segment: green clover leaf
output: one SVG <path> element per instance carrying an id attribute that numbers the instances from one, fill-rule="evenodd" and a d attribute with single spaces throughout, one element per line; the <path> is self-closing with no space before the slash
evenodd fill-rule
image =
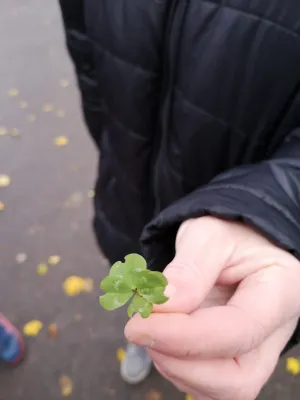
<path id="1" fill-rule="evenodd" d="M 148 288 L 142 289 L 138 291 L 141 296 L 149 302 L 153 304 L 163 304 L 168 301 L 168 298 L 164 295 L 165 287 L 159 287 L 155 288 Z"/>
<path id="2" fill-rule="evenodd" d="M 148 318 L 151 313 L 153 306 L 153 305 L 144 298 L 142 297 L 137 293 L 136 293 L 131 302 L 128 308 L 128 315 L 131 319 L 133 313 L 140 313 L 140 315 L 144 318 Z"/>
<path id="3" fill-rule="evenodd" d="M 99 298 L 100 303 L 104 309 L 111 311 L 121 307 L 127 303 L 128 301 L 132 296 L 132 292 L 128 293 L 123 293 L 119 294 L 115 293 L 108 293 L 104 295 Z"/>
<path id="4" fill-rule="evenodd" d="M 169 299 L 163 294 L 168 282 L 164 275 L 159 272 L 155 272 L 147 270 L 147 265 L 145 259 L 141 256 L 137 254 L 130 254 L 125 257 L 125 263 L 118 261 L 111 267 L 109 275 L 103 279 L 99 288 L 107 293 L 99 298 L 100 303 L 105 310 L 113 310 L 123 306 L 133 297 L 127 311 L 130 318 L 135 313 L 139 313 L 143 318 L 147 318 L 151 313 L 153 308 L 153 304 L 164 304 Z"/>
<path id="5" fill-rule="evenodd" d="M 111 267 L 109 277 L 116 277 L 116 280 L 122 281 L 132 288 L 134 291 L 135 287 L 135 283 L 134 282 L 136 274 L 146 269 L 147 265 L 145 259 L 141 256 L 137 254 L 130 254 L 125 257 L 125 263 L 118 261 Z M 106 291 L 108 291 L 104 288 L 100 288 Z"/>
<path id="6" fill-rule="evenodd" d="M 146 270 L 145 270 L 138 273 L 135 278 L 135 283 L 138 290 L 141 290 L 147 288 L 154 288 L 161 287 L 165 288 L 167 284 L 168 283 L 166 277 L 162 274 L 163 273 Z"/>
<path id="7" fill-rule="evenodd" d="M 125 275 L 121 277 L 117 276 L 112 276 L 110 275 L 103 279 L 100 285 L 100 289 L 106 292 L 117 293 L 126 293 L 131 292 L 132 288 L 132 283 L 130 277 Z"/>

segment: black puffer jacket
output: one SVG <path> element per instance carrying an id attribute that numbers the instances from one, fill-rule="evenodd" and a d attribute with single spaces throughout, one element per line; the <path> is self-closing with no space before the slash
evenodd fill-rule
<path id="1" fill-rule="evenodd" d="M 174 254 L 174 241 L 179 224 L 188 218 L 209 214 L 231 219 L 239 219 L 257 228 L 278 245 L 300 257 L 300 1 L 295 0 L 61 0 L 62 12 L 67 34 L 67 44 L 77 70 L 87 125 L 101 152 L 100 172 L 96 187 L 95 210 L 95 229 L 100 246 L 111 261 L 122 258 L 129 252 L 144 252 L 152 268 L 161 269 L 169 262 Z M 142 232 L 142 250 L 138 239 Z"/>

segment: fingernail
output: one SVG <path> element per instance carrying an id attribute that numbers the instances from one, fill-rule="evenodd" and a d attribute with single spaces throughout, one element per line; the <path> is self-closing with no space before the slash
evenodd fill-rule
<path id="1" fill-rule="evenodd" d="M 153 349 L 155 345 L 155 341 L 151 338 L 147 337 L 139 337 L 133 341 L 134 343 L 135 344 L 142 347 L 145 347 Z"/>
<path id="2" fill-rule="evenodd" d="M 169 298 L 173 297 L 175 295 L 176 291 L 176 287 L 173 285 L 172 284 L 168 284 L 164 292 L 164 295 Z"/>

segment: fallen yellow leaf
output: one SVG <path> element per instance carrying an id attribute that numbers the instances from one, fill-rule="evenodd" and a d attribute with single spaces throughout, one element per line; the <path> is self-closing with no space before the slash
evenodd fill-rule
<path id="1" fill-rule="evenodd" d="M 25 109 L 28 108 L 28 103 L 24 101 L 20 101 L 20 103 L 19 104 L 21 109 Z"/>
<path id="2" fill-rule="evenodd" d="M 55 138 L 54 142 L 56 146 L 66 146 L 68 143 L 68 139 L 64 136 L 57 136 L 59 137 Z"/>
<path id="3" fill-rule="evenodd" d="M 95 191 L 93 190 L 89 190 L 88 193 L 88 197 L 92 199 L 93 198 L 95 197 Z"/>
<path id="4" fill-rule="evenodd" d="M 126 355 L 126 353 L 124 349 L 122 348 L 118 348 L 117 351 L 117 355 L 116 353 L 117 359 L 120 363 L 121 362 L 125 359 Z"/>
<path id="5" fill-rule="evenodd" d="M 69 197 L 64 203 L 64 207 L 67 208 L 76 208 L 80 206 L 84 199 L 84 197 L 82 193 L 80 192 L 76 192 L 69 196 Z"/>
<path id="6" fill-rule="evenodd" d="M 19 90 L 15 88 L 13 88 L 9 90 L 8 93 L 9 97 L 15 97 L 19 95 Z"/>
<path id="7" fill-rule="evenodd" d="M 9 176 L 7 175 L 0 175 L 0 187 L 5 187 L 9 186 L 9 185 L 11 181 Z"/>
<path id="8" fill-rule="evenodd" d="M 162 392 L 160 392 L 156 390 L 150 390 L 150 391 L 146 393 L 146 398 L 144 399 L 149 400 L 162 400 L 163 398 Z"/>
<path id="9" fill-rule="evenodd" d="M 62 109 L 58 109 L 56 113 L 56 115 L 58 118 L 62 118 L 65 117 L 65 111 Z"/>
<path id="10" fill-rule="evenodd" d="M 0 136 L 3 136 L 7 134 L 8 132 L 6 128 L 4 127 L 0 127 Z"/>
<path id="11" fill-rule="evenodd" d="M 35 114 L 31 114 L 27 116 L 29 117 L 27 118 L 29 122 L 33 122 L 36 121 L 36 117 L 37 118 Z"/>
<path id="12" fill-rule="evenodd" d="M 193 397 L 187 394 L 185 398 L 185 400 L 195 400 Z"/>
<path id="13" fill-rule="evenodd" d="M 50 112 L 54 110 L 54 108 L 53 104 L 49 103 L 45 104 L 44 103 L 43 110 L 45 112 Z"/>
<path id="14" fill-rule="evenodd" d="M 52 339 L 56 339 L 58 335 L 58 329 L 56 324 L 54 323 L 53 323 L 48 326 L 48 331 L 49 335 Z"/>
<path id="15" fill-rule="evenodd" d="M 2 202 L 0 202 L 0 211 L 4 211 L 5 207 L 4 203 Z"/>
<path id="16" fill-rule="evenodd" d="M 85 291 L 86 284 L 86 280 L 84 278 L 77 276 L 71 276 L 67 278 L 66 278 L 64 282 L 63 283 L 63 288 L 65 292 L 68 296 L 76 296 Z"/>
<path id="17" fill-rule="evenodd" d="M 288 357 L 286 361 L 286 371 L 290 373 L 295 376 L 299 374 L 300 374 L 300 361 L 297 359 L 292 357 Z"/>
<path id="18" fill-rule="evenodd" d="M 73 390 L 73 383 L 70 377 L 66 376 L 61 376 L 59 379 L 59 383 L 61 391 L 61 395 L 64 397 L 67 397 L 71 395 Z"/>
<path id="19" fill-rule="evenodd" d="M 66 79 L 61 79 L 60 82 L 60 86 L 64 88 L 68 87 L 69 85 L 69 81 Z"/>
<path id="20" fill-rule="evenodd" d="M 18 264 L 22 264 L 22 263 L 26 262 L 27 258 L 27 255 L 24 253 L 18 253 L 16 256 L 16 261 Z"/>
<path id="21" fill-rule="evenodd" d="M 42 263 L 38 265 L 37 270 L 38 271 L 36 271 L 39 276 L 43 276 L 47 274 L 48 270 L 48 266 L 46 264 Z"/>
<path id="22" fill-rule="evenodd" d="M 50 103 L 48 103 L 43 106 L 43 111 L 46 112 L 50 112 L 54 110 L 54 106 Z"/>
<path id="23" fill-rule="evenodd" d="M 50 256 L 48 259 L 48 263 L 53 266 L 58 264 L 61 260 L 61 257 L 57 255 L 52 255 L 54 256 Z"/>
<path id="24" fill-rule="evenodd" d="M 20 136 L 20 133 L 18 129 L 17 128 L 13 128 L 11 132 L 11 136 L 18 137 L 16 136 Z"/>
<path id="25" fill-rule="evenodd" d="M 43 327 L 43 323 L 41 321 L 37 320 L 34 320 L 30 321 L 24 326 L 23 331 L 26 336 L 33 336 L 31 337 L 37 336 Z"/>

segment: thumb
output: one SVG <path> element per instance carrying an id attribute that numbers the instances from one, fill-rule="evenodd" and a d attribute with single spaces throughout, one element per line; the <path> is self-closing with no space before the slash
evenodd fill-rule
<path id="1" fill-rule="evenodd" d="M 174 259 L 165 269 L 164 274 L 168 280 L 168 285 L 166 289 L 165 294 L 170 300 L 163 305 L 155 306 L 154 312 L 181 313 L 185 313 L 189 314 L 199 307 L 210 291 L 215 284 L 222 270 L 226 267 L 231 255 L 233 251 L 233 241 L 231 236 L 228 231 L 228 223 L 213 217 L 203 217 L 184 222 L 181 226 L 178 232 L 176 242 L 176 254 Z"/>

